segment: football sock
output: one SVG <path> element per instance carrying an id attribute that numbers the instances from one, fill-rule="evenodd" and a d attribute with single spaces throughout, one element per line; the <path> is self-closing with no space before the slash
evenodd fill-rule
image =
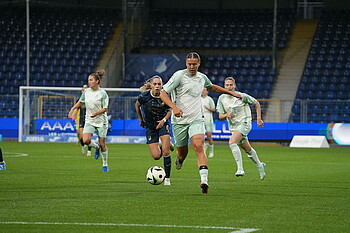
<path id="1" fill-rule="evenodd" d="M 261 167 L 261 163 L 257 155 L 256 151 L 252 148 L 253 149 L 249 152 L 247 152 L 249 158 L 259 167 Z"/>
<path id="2" fill-rule="evenodd" d="M 0 162 L 3 162 L 3 156 L 1 148 L 0 149 Z"/>
<path id="3" fill-rule="evenodd" d="M 210 143 L 208 146 L 211 154 L 212 153 L 214 152 L 214 144 L 210 145 Z"/>
<path id="4" fill-rule="evenodd" d="M 242 159 L 242 155 L 240 150 L 237 144 L 230 144 L 229 146 L 231 149 L 233 155 L 237 164 L 237 170 L 243 170 Z"/>
<path id="5" fill-rule="evenodd" d="M 199 167 L 199 172 L 201 180 L 201 184 L 208 184 L 208 167 L 205 165 L 203 165 Z"/>
<path id="6" fill-rule="evenodd" d="M 169 155 L 165 156 L 163 156 L 164 160 L 164 169 L 166 174 L 166 178 L 170 178 L 171 168 L 171 156 Z"/>
<path id="7" fill-rule="evenodd" d="M 83 146 L 85 145 L 82 138 L 80 138 L 79 141 L 82 147 Z"/>
<path id="8" fill-rule="evenodd" d="M 103 162 L 103 166 L 108 166 L 107 160 L 108 158 L 108 150 L 104 152 L 101 151 L 102 158 Z"/>
<path id="9" fill-rule="evenodd" d="M 90 146 L 88 146 L 88 151 L 91 151 L 92 147 Z"/>
<path id="10" fill-rule="evenodd" d="M 90 146 L 96 149 L 99 149 L 99 145 L 95 142 L 92 140 L 91 139 L 91 143 L 87 146 Z"/>

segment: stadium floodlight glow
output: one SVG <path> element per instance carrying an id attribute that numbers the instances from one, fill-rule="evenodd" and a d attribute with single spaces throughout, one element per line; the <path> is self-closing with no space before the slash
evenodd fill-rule
<path id="1" fill-rule="evenodd" d="M 332 135 L 335 142 L 340 145 L 350 145 L 350 124 L 348 123 L 335 123 L 332 129 Z"/>

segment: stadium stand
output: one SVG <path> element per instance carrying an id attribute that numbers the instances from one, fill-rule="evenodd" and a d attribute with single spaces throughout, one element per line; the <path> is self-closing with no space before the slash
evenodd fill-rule
<path id="1" fill-rule="evenodd" d="M 272 48 L 273 11 L 267 9 L 241 10 L 243 9 L 233 10 L 173 10 L 155 9 L 150 12 L 150 22 L 148 27 L 143 34 L 141 44 L 141 48 L 146 48 L 187 49 L 268 49 Z M 285 48 L 295 17 L 295 11 L 288 9 L 279 9 L 277 29 L 278 37 L 278 48 Z"/>
<path id="2" fill-rule="evenodd" d="M 350 17 L 348 10 L 332 10 L 324 10 L 320 19 L 316 33 L 313 41 L 299 86 L 294 104 L 292 110 L 292 114 L 290 118 L 291 122 L 298 122 L 301 120 L 309 122 L 350 122 L 349 108 L 350 88 Z M 303 104 L 306 100 L 307 104 Z"/>
<path id="3" fill-rule="evenodd" d="M 87 75 L 92 72 L 111 33 L 118 20 L 118 12 L 114 9 L 98 9 L 98 14 L 96 14 L 96 8 L 90 8 L 82 7 L 76 8 L 62 7 L 32 6 L 30 10 L 31 17 L 30 24 L 30 56 L 31 60 L 30 69 L 30 85 L 35 86 L 72 86 L 79 87 L 86 83 Z M 0 95 L 4 95 L 4 101 L 11 103 L 14 97 L 16 105 L 10 105 L 9 109 L 1 114 L 4 117 L 13 117 L 18 116 L 18 96 L 18 87 L 21 85 L 26 85 L 26 20 L 25 7 L 13 5 L 2 5 L 0 9 L 3 13 L 0 19 L 0 44 L 1 48 L 0 55 Z"/>

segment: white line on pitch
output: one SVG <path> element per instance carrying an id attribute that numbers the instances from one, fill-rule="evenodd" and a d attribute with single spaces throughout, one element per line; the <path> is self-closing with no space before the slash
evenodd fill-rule
<path id="1" fill-rule="evenodd" d="M 164 225 L 142 224 L 136 224 L 114 223 L 77 223 L 71 222 L 73 223 L 65 222 L 0 222 L 0 224 L 11 224 L 16 225 L 14 224 L 27 225 L 71 225 L 92 226 L 115 226 L 136 227 L 145 227 L 166 228 L 183 228 L 204 229 L 212 229 L 231 230 L 235 230 L 231 232 L 229 233 L 248 233 L 258 231 L 261 229 L 245 228 L 232 227 L 210 226 L 192 226 L 170 225 Z"/>

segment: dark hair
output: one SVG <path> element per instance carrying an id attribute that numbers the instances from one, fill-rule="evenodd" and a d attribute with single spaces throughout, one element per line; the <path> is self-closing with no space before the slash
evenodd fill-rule
<path id="1" fill-rule="evenodd" d="M 192 53 L 187 54 L 186 59 L 191 59 L 189 58 L 198 59 L 200 61 L 201 61 L 200 56 L 199 54 L 195 52 L 190 52 Z"/>
<path id="2" fill-rule="evenodd" d="M 156 75 L 152 77 L 147 80 L 146 80 L 144 85 L 140 87 L 140 91 L 143 92 L 147 91 L 148 90 L 152 89 L 151 84 L 151 83 L 155 78 L 159 78 L 161 81 L 162 83 L 162 78 L 160 76 Z"/>
<path id="3" fill-rule="evenodd" d="M 94 73 L 93 73 L 88 76 L 92 76 L 98 81 L 100 82 L 98 83 L 99 85 L 101 81 L 104 77 L 105 71 L 104 69 L 100 69 L 98 70 Z"/>

